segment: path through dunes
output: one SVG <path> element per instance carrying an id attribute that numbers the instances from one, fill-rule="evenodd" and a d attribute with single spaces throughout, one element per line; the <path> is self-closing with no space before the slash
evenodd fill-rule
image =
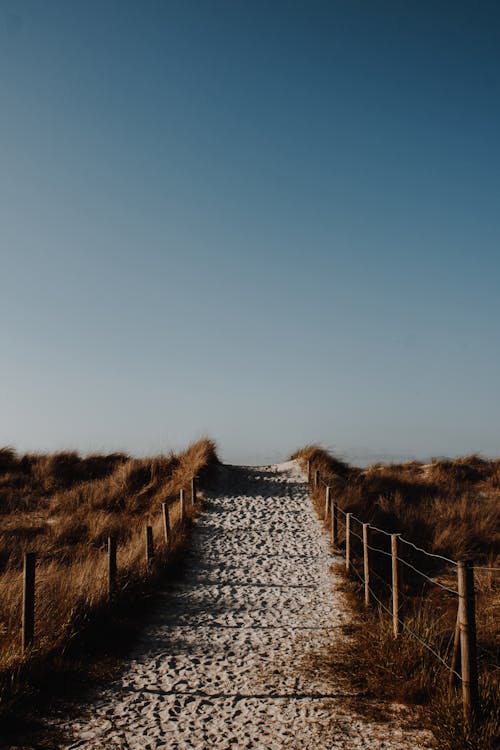
<path id="1" fill-rule="evenodd" d="M 99 694 L 82 719 L 71 722 L 72 748 L 140 748 L 156 750 L 252 748 L 256 749 L 317 749 L 383 748 L 397 750 L 431 747 L 427 732 L 403 732 L 397 720 L 376 724 L 352 714 L 353 688 L 324 669 L 321 651 L 344 638 L 342 626 L 349 622 L 349 612 L 336 586 L 341 580 L 329 571 L 335 559 L 308 497 L 306 481 L 294 462 L 275 467 L 221 469 L 220 491 L 211 494 L 195 524 L 182 579 L 161 594 L 156 612 L 147 624 L 125 674 L 107 691 Z"/>

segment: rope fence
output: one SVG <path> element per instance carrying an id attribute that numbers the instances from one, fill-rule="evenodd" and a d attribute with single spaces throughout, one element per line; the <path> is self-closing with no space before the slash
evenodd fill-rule
<path id="1" fill-rule="evenodd" d="M 437 652 L 402 620 L 398 618 L 399 623 L 403 629 L 423 646 L 432 654 L 433 654 L 446 669 L 460 680 L 462 679 L 461 675 L 444 660 L 438 652 Z M 383 610 L 392 617 L 393 613 L 377 596 L 371 587 L 370 592 L 372 597 Z M 363 578 L 353 566 L 353 571 L 362 583 L 363 582 Z M 383 581 L 382 577 L 375 574 L 381 581 Z M 371 574 L 375 573 L 372 569 Z"/>
<path id="2" fill-rule="evenodd" d="M 43 575 L 36 575 L 36 556 L 34 552 L 25 552 L 23 566 L 21 629 L 21 649 L 24 656 L 34 647 L 36 631 L 35 610 L 36 583 L 42 583 Z M 201 502 L 197 490 L 196 478 L 192 478 L 188 491 L 181 489 L 178 498 L 167 502 L 163 502 L 161 507 L 164 548 L 167 553 L 172 549 L 173 535 L 177 528 L 183 529 L 187 522 L 189 501 L 192 510 Z M 115 600 L 117 589 L 118 572 L 117 559 L 117 550 L 118 546 L 116 537 L 109 535 L 105 547 L 107 558 L 107 599 L 110 604 Z M 155 547 L 153 537 L 153 526 L 148 524 L 144 528 L 144 557 L 146 569 L 151 570 L 155 559 Z M 172 523 L 170 510 L 175 502 L 179 503 L 178 519 L 175 528 Z"/>
<path id="3" fill-rule="evenodd" d="M 494 573 L 500 572 L 500 568 L 489 566 L 474 566 L 471 560 L 454 560 L 448 557 L 427 551 L 397 533 L 380 528 L 363 521 L 352 513 L 344 511 L 334 499 L 331 486 L 321 478 L 319 469 L 313 470 L 308 461 L 308 481 L 319 495 L 323 487 L 325 492 L 324 521 L 331 521 L 331 539 L 334 549 L 339 549 L 338 529 L 339 521 L 344 531 L 346 572 L 354 574 L 363 586 L 365 606 L 369 607 L 375 602 L 392 620 L 394 638 L 398 639 L 403 631 L 417 641 L 434 656 L 449 673 L 448 683 L 449 699 L 453 698 L 457 681 L 461 684 L 463 713 L 465 722 L 471 724 L 476 721 L 480 711 L 477 660 L 475 571 Z M 407 598 L 401 588 L 401 580 L 403 568 L 424 579 L 426 585 L 435 586 L 457 600 L 457 615 L 451 655 L 451 664 L 411 627 L 402 615 L 400 597 Z M 456 578 L 457 584 L 456 589 L 443 583 L 419 568 L 402 553 L 404 549 L 442 562 Z M 380 555 L 390 563 L 390 582 L 373 567 L 373 555 Z M 372 584 L 372 577 L 389 590 L 393 606 L 384 603 Z M 382 534 L 390 540 L 390 552 L 375 545 L 370 538 L 374 534 Z M 362 574 L 353 562 L 353 540 L 358 541 L 358 547 L 362 552 Z M 353 528 L 354 523 L 359 524 L 361 533 Z"/>

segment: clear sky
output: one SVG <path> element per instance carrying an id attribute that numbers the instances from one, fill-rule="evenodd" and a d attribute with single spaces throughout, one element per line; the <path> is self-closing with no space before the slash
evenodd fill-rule
<path id="1" fill-rule="evenodd" d="M 217 439 L 223 459 L 252 463 L 280 458 L 308 441 L 320 441 L 355 461 L 380 454 L 427 457 L 478 451 L 491 456 L 500 454 L 500 6 L 499 2 L 336 0 L 224 0 L 170 1 L 0 0 L 0 442 L 25 451 L 74 447 L 84 451 L 122 449 L 141 454 L 176 448 L 205 433 Z"/>

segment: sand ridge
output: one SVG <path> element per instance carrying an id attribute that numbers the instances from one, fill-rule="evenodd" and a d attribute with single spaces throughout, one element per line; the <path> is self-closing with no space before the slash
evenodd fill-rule
<path id="1" fill-rule="evenodd" d="M 336 680 L 317 655 L 345 636 L 342 626 L 350 622 L 350 613 L 340 591 L 335 591 L 341 579 L 330 569 L 338 563 L 311 505 L 304 476 L 295 462 L 265 467 L 222 467 L 219 491 L 210 494 L 196 522 L 188 550 L 184 576 L 159 595 L 157 608 L 145 627 L 125 673 L 109 690 L 102 692 L 78 721 L 71 721 L 72 740 L 68 748 L 129 748 L 133 750 L 243 749 L 346 750 L 353 748 L 401 750 L 433 747 L 429 732 L 403 730 L 398 720 L 378 724 L 351 712 L 355 691 L 345 680 Z"/>

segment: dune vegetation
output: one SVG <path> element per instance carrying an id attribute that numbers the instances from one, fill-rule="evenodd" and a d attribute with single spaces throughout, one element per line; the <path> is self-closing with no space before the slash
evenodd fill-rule
<path id="1" fill-rule="evenodd" d="M 37 671 L 46 671 L 50 661 L 68 652 L 76 640 L 97 621 L 112 615 L 112 610 L 127 608 L 151 588 L 181 547 L 190 518 L 196 512 L 191 501 L 191 479 L 196 478 L 196 487 L 201 489 L 218 462 L 213 441 L 204 439 L 190 445 L 184 452 L 147 458 L 133 458 L 120 453 L 82 457 L 77 452 L 63 452 L 47 455 L 18 455 L 9 447 L 0 451 L 0 714 L 5 713 Z M 33 646 L 23 654 L 21 647 L 22 571 L 25 552 L 35 552 L 36 558 L 35 636 Z M 117 576 L 112 608 L 109 601 L 107 583 L 107 539 L 114 536 L 117 547 Z M 172 533 L 167 547 L 164 538 L 162 505 L 169 502 Z M 148 563 L 145 552 L 145 525 L 153 527 L 154 559 Z M 186 493 L 186 524 L 179 524 L 180 505 L 177 501 L 182 488 Z"/>
<path id="2" fill-rule="evenodd" d="M 351 542 L 354 562 L 347 585 L 359 614 L 358 623 L 349 660 L 332 658 L 332 669 L 344 669 L 358 675 L 360 688 L 391 699 L 424 704 L 441 747 L 489 750 L 499 746 L 500 733 L 500 459 L 490 460 L 474 455 L 452 460 L 435 459 L 428 463 L 376 464 L 365 469 L 350 466 L 318 446 L 309 445 L 293 454 L 305 469 L 309 465 L 313 479 L 317 469 L 321 480 L 317 487 L 311 481 L 311 493 L 318 513 L 324 517 L 326 483 L 339 507 L 339 547 L 345 548 L 345 513 L 353 513 Z M 473 728 L 462 721 L 460 691 L 452 687 L 450 672 L 435 654 L 451 666 L 458 598 L 451 593 L 457 586 L 456 566 L 451 563 L 460 560 L 473 560 L 475 567 L 477 638 L 481 717 Z M 390 539 L 384 532 L 402 534 L 399 552 L 406 564 L 401 566 L 400 617 L 405 626 L 396 641 L 393 636 L 391 618 L 391 572 Z M 370 544 L 383 552 L 370 552 L 372 607 L 367 611 L 358 605 L 362 591 L 363 566 L 360 522 L 371 524 Z"/>

